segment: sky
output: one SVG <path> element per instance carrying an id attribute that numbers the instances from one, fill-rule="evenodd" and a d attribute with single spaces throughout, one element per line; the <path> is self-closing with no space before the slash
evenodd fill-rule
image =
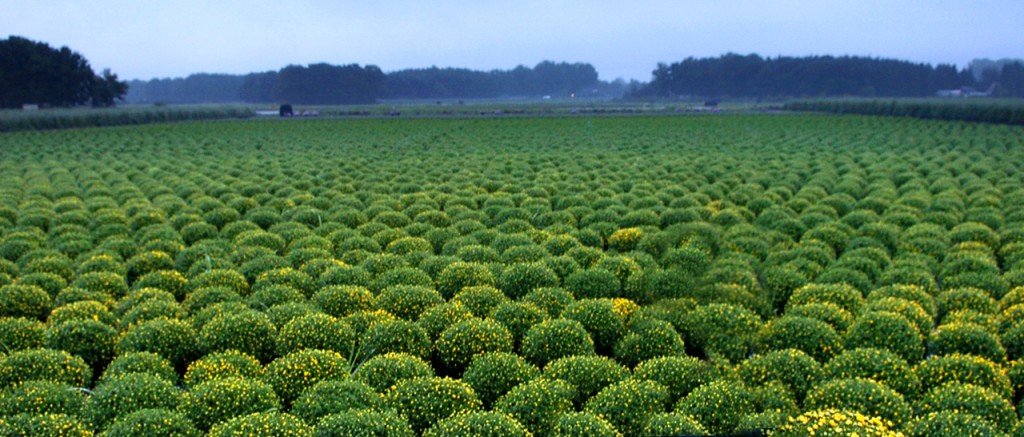
<path id="1" fill-rule="evenodd" d="M 409 68 L 462 67 L 480 70 L 510 69 L 520 65 L 532 66 L 544 60 L 591 63 L 603 79 L 648 80 L 659 62 L 674 63 L 690 57 L 713 57 L 729 52 L 767 56 L 850 55 L 892 58 L 932 64 L 947 63 L 963 68 L 974 58 L 1024 58 L 1024 0 L 592 0 L 377 0 L 371 1 L 331 0 L 0 0 L 0 39 L 12 34 L 59 47 L 66 46 L 82 54 L 96 71 L 109 68 L 122 79 L 181 77 L 200 72 L 241 74 L 279 69 L 287 65 L 319 63 L 376 65 L 386 72 Z"/>

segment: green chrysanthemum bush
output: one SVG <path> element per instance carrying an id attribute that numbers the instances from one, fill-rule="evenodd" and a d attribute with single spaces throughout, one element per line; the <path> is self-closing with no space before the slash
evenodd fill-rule
<path id="1" fill-rule="evenodd" d="M 399 319 L 376 322 L 370 325 L 362 336 L 358 346 L 360 356 L 365 358 L 392 352 L 405 352 L 426 359 L 430 357 L 431 349 L 431 342 L 425 330 L 415 322 Z"/>
<path id="2" fill-rule="evenodd" d="M 655 414 L 665 412 L 666 405 L 669 398 L 667 388 L 655 382 L 631 379 L 627 379 L 604 388 L 585 403 L 584 410 L 600 415 L 606 418 L 621 432 L 628 435 L 637 435 L 641 434 L 648 420 Z"/>
<path id="3" fill-rule="evenodd" d="M 60 291 L 53 300 L 54 308 L 59 308 L 68 304 L 83 301 L 94 301 L 98 302 L 110 310 L 115 304 L 115 300 L 112 296 L 100 291 L 90 290 L 74 287 L 69 287 Z"/>
<path id="4" fill-rule="evenodd" d="M 890 297 L 871 301 L 868 305 L 866 311 L 871 312 L 878 312 L 885 311 L 895 313 L 903 316 L 914 325 L 918 332 L 922 337 L 926 337 L 934 327 L 934 321 L 931 315 L 922 308 L 915 302 L 899 298 Z"/>
<path id="5" fill-rule="evenodd" d="M 691 417 L 676 413 L 658 413 L 653 415 L 649 418 L 644 426 L 642 433 L 637 435 L 650 437 L 669 436 L 706 435 L 708 432 L 703 425 Z"/>
<path id="6" fill-rule="evenodd" d="M 209 353 L 230 350 L 237 350 L 252 356 L 264 363 L 271 361 L 275 355 L 277 329 L 267 315 L 251 310 L 241 312 L 218 315 L 204 325 L 198 335 L 198 341 L 199 349 L 204 353 Z"/>
<path id="7" fill-rule="evenodd" d="M 434 371 L 426 361 L 419 357 L 405 353 L 388 353 L 370 358 L 357 367 L 352 375 L 352 379 L 365 383 L 380 393 L 384 393 L 403 380 L 421 377 L 429 377 L 434 376 Z"/>
<path id="8" fill-rule="evenodd" d="M 837 334 L 841 335 L 845 333 L 853 322 L 854 318 L 849 312 L 832 303 L 813 303 L 791 307 L 785 311 L 785 316 L 804 317 L 823 321 L 833 328 Z"/>
<path id="9" fill-rule="evenodd" d="M 626 332 L 626 317 L 616 310 L 615 304 L 612 299 L 604 298 L 600 299 L 586 299 L 578 300 L 568 305 L 561 313 L 562 318 L 578 321 L 584 326 L 593 340 L 597 352 L 603 355 L 612 355 L 614 346 Z"/>
<path id="10" fill-rule="evenodd" d="M 69 303 L 55 307 L 47 319 L 47 323 L 52 326 L 56 326 L 68 321 L 75 320 L 95 320 L 111 326 L 116 326 L 118 321 L 108 307 L 102 303 L 94 300 L 85 300 Z"/>
<path id="11" fill-rule="evenodd" d="M 169 360 L 157 354 L 150 352 L 128 352 L 117 355 L 103 371 L 101 381 L 129 373 L 148 373 L 161 378 L 173 384 L 178 383 L 179 377 L 172 364 Z"/>
<path id="12" fill-rule="evenodd" d="M 518 436 L 522 437 L 533 436 L 530 432 L 514 418 L 508 415 L 495 412 L 480 411 L 456 415 L 440 420 L 422 434 L 426 437 L 454 437 L 470 435 L 484 437 Z"/>
<path id="13" fill-rule="evenodd" d="M 993 390 L 1006 400 L 1013 400 L 1013 390 L 1011 382 L 1003 368 L 990 360 L 978 356 L 955 354 L 936 356 L 932 356 L 922 362 L 916 367 L 915 372 L 922 383 L 922 391 L 927 392 L 932 389 L 952 382 L 972 384 Z"/>
<path id="14" fill-rule="evenodd" d="M 383 290 L 376 298 L 377 307 L 403 319 L 415 321 L 425 310 L 445 302 L 441 294 L 432 288 L 424 286 L 408 285 L 397 285 Z"/>
<path id="15" fill-rule="evenodd" d="M 208 287 L 193 291 L 189 293 L 182 303 L 182 307 L 190 314 L 194 315 L 203 309 L 217 303 L 226 302 L 242 302 L 242 297 L 234 290 L 227 287 L 213 286 L 215 287 Z"/>
<path id="16" fill-rule="evenodd" d="M 739 362 L 747 356 L 755 341 L 755 336 L 761 328 L 761 322 L 757 315 L 744 308 L 727 304 L 710 304 L 697 307 L 685 316 L 686 326 L 682 328 L 682 334 L 687 345 L 695 348 L 710 357 L 719 356 L 733 362 Z"/>
<path id="17" fill-rule="evenodd" d="M 552 429 L 563 414 L 573 411 L 573 398 L 575 391 L 574 386 L 564 381 L 539 378 L 518 385 L 499 398 L 494 406 L 494 411 L 504 413 L 514 418 L 528 430 L 535 435 L 549 435 Z"/>
<path id="18" fill-rule="evenodd" d="M 290 405 L 303 391 L 321 381 L 343 379 L 349 377 L 349 363 L 345 357 L 335 352 L 315 349 L 304 349 L 289 354 L 275 360 L 266 366 L 266 375 L 265 380 L 272 385 L 284 405 Z"/>
<path id="19" fill-rule="evenodd" d="M 139 410 L 120 417 L 115 418 L 113 423 L 101 434 L 105 437 L 128 437 L 146 435 L 176 437 L 199 437 L 204 434 L 181 412 L 159 408 Z"/>
<path id="20" fill-rule="evenodd" d="M 98 373 L 113 359 L 115 347 L 118 337 L 117 331 L 108 325 L 95 320 L 73 320 L 48 328 L 46 334 L 46 346 L 55 350 L 63 350 L 83 358 L 94 369 L 94 373 Z"/>
<path id="21" fill-rule="evenodd" d="M 912 415 L 912 410 L 910 406 L 898 392 L 878 382 L 869 379 L 859 378 L 848 378 L 829 381 L 810 390 L 805 401 L 805 407 L 809 409 L 821 409 L 834 408 L 842 410 L 859 412 L 871 416 L 877 416 L 894 423 L 898 426 L 911 419 Z"/>
<path id="22" fill-rule="evenodd" d="M 542 368 L 550 362 L 563 357 L 575 355 L 595 355 L 594 343 L 584 326 L 579 321 L 560 318 L 545 321 L 535 325 L 528 330 L 523 339 L 521 354 L 526 360 Z"/>
<path id="23" fill-rule="evenodd" d="M 30 319 L 22 317 L 4 317 L 0 319 L 0 342 L 4 351 L 8 353 L 28 349 L 44 347 L 45 337 L 46 325 L 36 319 Z"/>
<path id="24" fill-rule="evenodd" d="M 541 263 L 516 263 L 510 265 L 504 269 L 497 279 L 497 287 L 503 291 L 506 295 L 513 299 L 518 299 L 535 289 L 549 287 L 557 287 L 559 284 L 559 278 L 555 272 L 545 265 Z"/>
<path id="25" fill-rule="evenodd" d="M 160 318 L 175 319 L 186 319 L 188 316 L 187 311 L 177 302 L 171 299 L 148 299 L 137 303 L 121 315 L 119 322 L 117 326 L 120 330 L 124 331 L 144 322 Z"/>
<path id="26" fill-rule="evenodd" d="M 249 307 L 259 311 L 265 311 L 274 306 L 283 304 L 300 303 L 306 303 L 307 298 L 298 290 L 289 286 L 280 284 L 272 284 L 263 286 L 258 288 L 254 287 L 252 292 L 244 300 Z"/>
<path id="27" fill-rule="evenodd" d="M 156 353 L 170 360 L 176 367 L 183 368 L 196 357 L 199 351 L 197 347 L 197 336 L 192 326 L 185 321 L 161 318 L 144 322 L 129 329 L 121 336 L 116 346 L 117 353 L 146 351 Z"/>
<path id="28" fill-rule="evenodd" d="M 493 271 L 484 264 L 461 262 L 455 262 L 445 267 L 438 275 L 436 279 L 437 285 L 437 289 L 445 299 L 450 299 L 465 287 L 476 286 L 492 286 L 496 285 L 496 281 Z"/>
<path id="29" fill-rule="evenodd" d="M 916 285 L 890 285 L 877 288 L 868 294 L 867 299 L 868 303 L 889 298 L 895 298 L 904 299 L 916 303 L 930 315 L 934 318 L 937 314 L 937 308 L 934 297 L 924 288 Z"/>
<path id="30" fill-rule="evenodd" d="M 932 354 L 943 355 L 955 353 L 974 355 L 980 356 L 998 363 L 1004 362 L 1006 358 L 1006 352 L 996 335 L 982 327 L 971 323 L 951 323 L 940 326 L 931 334 L 930 347 Z"/>
<path id="31" fill-rule="evenodd" d="M 114 419 L 142 409 L 157 408 L 174 409 L 178 406 L 183 393 L 169 382 L 156 376 L 144 373 L 131 373 L 108 379 L 98 384 L 83 408 L 82 415 L 95 429 L 105 429 Z"/>
<path id="32" fill-rule="evenodd" d="M 561 313 L 565 307 L 572 303 L 575 299 L 571 292 L 562 288 L 552 287 L 550 288 L 541 288 L 533 290 L 524 295 L 521 301 L 531 303 L 545 311 L 552 318 L 560 317 Z"/>
<path id="33" fill-rule="evenodd" d="M 504 326 L 498 322 L 491 319 L 470 318 L 455 324 L 441 332 L 434 346 L 440 360 L 447 368 L 456 373 L 460 373 L 477 355 L 490 352 L 511 352 L 513 345 L 512 336 Z"/>
<path id="34" fill-rule="evenodd" d="M 180 301 L 184 299 L 189 288 L 188 279 L 176 270 L 158 270 L 146 274 L 138 278 L 132 285 L 133 289 L 137 289 L 149 287 L 161 289 L 170 292 L 175 296 L 176 300 Z"/>
<path id="35" fill-rule="evenodd" d="M 0 392 L 0 416 L 9 416 L 19 414 L 64 414 L 72 416 L 78 416 L 87 397 L 84 391 L 65 384 L 48 381 L 27 381 L 15 386 L 6 388 Z"/>
<path id="36" fill-rule="evenodd" d="M 893 352 L 886 349 L 866 348 L 859 348 L 845 351 L 835 357 L 823 367 L 823 380 L 862 378 L 870 379 L 886 385 L 903 395 L 905 399 L 915 399 L 920 392 L 921 382 L 914 370 L 903 358 Z"/>
<path id="37" fill-rule="evenodd" d="M 374 292 L 379 292 L 388 288 L 398 286 L 418 286 L 430 288 L 434 287 L 433 279 L 425 272 L 419 268 L 411 267 L 400 267 L 388 271 L 382 274 L 369 285 Z"/>
<path id="38" fill-rule="evenodd" d="M 280 408 L 280 403 L 273 389 L 270 385 L 255 379 L 235 377 L 225 377 L 204 382 L 192 387 L 184 395 L 178 408 L 201 430 L 206 431 L 215 425 L 233 418 L 259 412 Z"/>
<path id="39" fill-rule="evenodd" d="M 251 379 L 262 379 L 265 374 L 265 370 L 258 360 L 250 355 L 234 350 L 228 350 L 208 354 L 190 363 L 185 373 L 184 378 L 185 386 L 194 387 L 205 382 L 228 377 L 237 377 Z"/>
<path id="40" fill-rule="evenodd" d="M 357 285 L 329 285 L 321 288 L 311 297 L 310 302 L 327 314 L 341 318 L 360 311 L 367 311 L 376 308 L 376 298 L 367 288 Z"/>
<path id="41" fill-rule="evenodd" d="M 826 362 L 834 356 L 843 350 L 840 337 L 830 325 L 820 320 L 790 315 L 785 316 L 769 321 L 758 334 L 759 342 L 764 349 L 769 351 L 776 350 L 796 349 L 804 352 L 820 363 Z"/>
<path id="42" fill-rule="evenodd" d="M 623 437 L 623 434 L 618 431 L 611 423 L 600 415 L 588 412 L 568 412 L 561 416 L 550 434 L 555 437 Z"/>
<path id="43" fill-rule="evenodd" d="M 998 302 L 981 289 L 969 288 L 962 288 L 948 289 L 939 294 L 936 300 L 938 314 L 937 319 L 941 321 L 948 313 L 960 310 L 972 310 L 989 314 L 993 314 L 998 312 Z"/>
<path id="44" fill-rule="evenodd" d="M 485 407 L 490 407 L 496 400 L 514 387 L 537 378 L 540 374 L 540 370 L 535 366 L 527 362 L 520 356 L 506 352 L 489 352 L 475 356 L 462 375 L 462 381 L 472 386 Z"/>
<path id="45" fill-rule="evenodd" d="M 1005 436 L 1009 435 L 1006 431 L 1002 431 L 993 424 L 970 414 L 954 410 L 945 410 L 936 412 L 932 412 L 909 423 L 905 428 L 906 435 L 910 437 L 976 437 Z"/>
<path id="46" fill-rule="evenodd" d="M 0 317 L 21 317 L 45 320 L 53 306 L 52 297 L 43 289 L 35 285 L 15 284 L 0 286 Z"/>
<path id="47" fill-rule="evenodd" d="M 268 270 L 261 273 L 256 277 L 251 289 L 256 292 L 263 288 L 278 285 L 284 285 L 292 288 L 298 291 L 305 297 L 311 297 L 316 288 L 316 281 L 306 273 L 289 267 Z"/>
<path id="48" fill-rule="evenodd" d="M 470 385 L 461 381 L 448 378 L 430 377 L 422 377 L 399 381 L 386 395 L 386 405 L 405 417 L 414 431 L 420 433 L 429 428 L 439 421 L 457 414 L 477 411 L 482 408 L 482 404 Z"/>
<path id="49" fill-rule="evenodd" d="M 904 434 L 894 430 L 893 423 L 882 418 L 868 415 L 858 412 L 830 408 L 809 410 L 795 417 L 790 417 L 784 425 L 773 432 L 772 436 L 787 437 L 810 437 L 814 436 L 831 437 L 849 436 L 856 435 L 866 437 L 899 437 Z"/>
<path id="50" fill-rule="evenodd" d="M 427 333 L 431 341 L 436 340 L 440 333 L 449 327 L 457 323 L 475 317 L 461 302 L 448 302 L 437 305 L 425 310 L 416 321 Z"/>
<path id="51" fill-rule="evenodd" d="M 210 287 L 225 287 L 233 290 L 241 296 L 247 296 L 250 292 L 250 286 L 244 275 L 235 270 L 223 269 L 213 269 L 204 272 L 190 279 L 189 286 L 192 290 L 198 290 Z"/>
<path id="52" fill-rule="evenodd" d="M 126 260 L 126 277 L 129 283 L 133 284 L 139 279 L 145 275 L 160 270 L 174 270 L 174 259 L 168 254 L 161 251 L 144 251 Z"/>
<path id="53" fill-rule="evenodd" d="M 315 429 L 311 426 L 306 424 L 300 419 L 290 414 L 278 412 L 257 412 L 249 415 L 238 417 L 217 425 L 210 430 L 208 437 L 237 437 L 252 436 L 275 437 L 313 437 Z"/>
<path id="54" fill-rule="evenodd" d="M 479 317 L 484 317 L 490 313 L 497 305 L 510 301 L 507 295 L 499 289 L 492 286 L 470 286 L 464 288 L 455 294 L 449 302 L 463 304 L 470 312 Z"/>
<path id="55" fill-rule="evenodd" d="M 42 348 L 18 351 L 4 355 L 0 355 L 0 388 L 8 387 L 32 380 L 43 380 L 66 384 L 76 387 L 84 387 L 91 381 L 92 373 L 90 366 L 81 358 L 67 352 Z"/>
<path id="56" fill-rule="evenodd" d="M 755 356 L 741 363 L 739 367 L 739 375 L 748 385 L 754 387 L 774 382 L 782 384 L 798 401 L 802 401 L 808 390 L 818 383 L 822 376 L 821 365 L 811 357 L 802 351 L 794 349 L 786 349 Z"/>
<path id="57" fill-rule="evenodd" d="M 607 386 L 626 380 L 630 377 L 629 369 L 611 358 L 600 356 L 575 355 L 560 358 L 551 362 L 543 368 L 543 375 L 547 378 L 562 380 L 571 384 L 575 389 L 573 400 L 577 406 L 581 406 L 588 400 Z"/>
<path id="58" fill-rule="evenodd" d="M 846 349 L 865 348 L 874 348 L 887 349 L 897 354 L 912 364 L 922 360 L 925 350 L 923 340 L 916 328 L 912 323 L 902 316 L 891 312 L 869 312 L 858 318 L 850 328 L 844 337 L 844 345 Z"/>
<path id="59" fill-rule="evenodd" d="M 330 415 L 323 418 L 315 425 L 315 435 L 320 436 L 351 437 L 373 436 L 378 437 L 415 437 L 414 433 L 405 419 L 393 411 L 384 411 L 363 409 L 361 410 L 351 410 Z"/>
<path id="60" fill-rule="evenodd" d="M 644 361 L 637 365 L 632 373 L 635 379 L 655 381 L 669 389 L 669 402 L 672 406 L 680 399 L 687 395 L 696 388 L 719 378 L 721 372 L 711 363 L 687 356 L 666 356 Z"/>
<path id="61" fill-rule="evenodd" d="M 355 345 L 355 333 L 352 327 L 347 323 L 329 315 L 321 313 L 312 313 L 296 317 L 283 326 L 278 332 L 276 342 L 277 355 L 282 356 L 305 348 L 329 350 L 348 356 Z"/>
<path id="62" fill-rule="evenodd" d="M 118 317 L 122 317 L 126 314 L 142 304 L 158 301 L 170 303 L 177 303 L 174 296 L 169 292 L 155 288 L 144 288 L 140 289 L 133 289 L 124 297 L 118 300 L 113 307 L 114 314 Z"/>
<path id="63" fill-rule="evenodd" d="M 60 437 L 89 437 L 94 435 L 91 429 L 79 418 L 71 415 L 46 413 L 37 415 L 21 414 L 7 417 L 0 422 L 0 435 L 17 436 Z"/>
<path id="64" fill-rule="evenodd" d="M 631 368 L 642 362 L 653 358 L 665 356 L 685 356 L 685 346 L 681 337 L 670 322 L 654 319 L 642 319 L 631 323 L 628 333 L 617 342 L 614 348 L 614 355 L 619 362 Z"/>
<path id="65" fill-rule="evenodd" d="M 320 382 L 304 391 L 296 400 L 292 406 L 291 413 L 302 419 L 307 423 L 314 424 L 324 417 L 353 410 L 376 409 L 383 408 L 383 397 L 372 388 L 362 382 L 350 380 L 328 380 Z"/>
<path id="66" fill-rule="evenodd" d="M 614 273 L 604 269 L 594 268 L 587 268 L 589 269 L 579 270 L 566 277 L 563 286 L 573 294 L 577 299 L 593 299 L 622 297 L 622 286 L 620 278 Z"/>
<path id="67" fill-rule="evenodd" d="M 24 274 L 16 279 L 16 283 L 20 285 L 26 285 L 36 286 L 43 289 L 49 296 L 54 296 L 61 290 L 67 286 L 67 281 L 58 275 L 52 273 L 42 272 Z"/>
<path id="68" fill-rule="evenodd" d="M 837 284 L 814 284 L 812 283 L 795 290 L 787 303 L 787 308 L 804 304 L 826 302 L 834 303 L 855 316 L 859 315 L 865 306 L 864 298 L 861 292 L 855 288 L 849 285 L 841 283 Z"/>
<path id="69" fill-rule="evenodd" d="M 951 383 L 931 389 L 924 394 L 914 405 L 915 412 L 918 417 L 926 417 L 931 413 L 946 411 L 956 411 L 972 415 L 990 423 L 999 429 L 1006 430 L 1011 430 L 1017 422 L 1017 416 L 1011 403 L 996 392 L 986 388 L 968 384 Z"/>
<path id="70" fill-rule="evenodd" d="M 519 351 L 523 337 L 530 327 L 545 320 L 549 319 L 547 312 L 533 304 L 528 302 L 518 301 L 520 302 L 505 302 L 498 305 L 491 310 L 490 317 L 505 326 L 513 337 L 514 349 Z"/>
<path id="71" fill-rule="evenodd" d="M 725 434 L 733 432 L 737 427 L 742 417 L 754 411 L 755 405 L 755 397 L 753 391 L 738 381 L 720 379 L 701 386 L 697 388 L 681 399 L 675 404 L 674 412 L 692 417 L 699 422 L 712 434 Z"/>

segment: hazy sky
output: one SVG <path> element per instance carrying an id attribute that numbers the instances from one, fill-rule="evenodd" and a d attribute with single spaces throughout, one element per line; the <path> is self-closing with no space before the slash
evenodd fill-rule
<path id="1" fill-rule="evenodd" d="M 854 55 L 896 58 L 929 63 L 953 63 L 963 68 L 973 58 L 1024 58 L 1024 0 L 637 0 L 633 1 L 585 0 L 375 0 L 371 1 L 287 0 L 0 0 L 0 39 L 14 34 L 58 47 L 66 45 L 85 56 L 96 70 L 109 67 L 123 79 L 184 76 L 196 72 L 243 73 L 278 69 L 286 65 L 325 62 L 335 64 L 375 64 L 387 72 L 406 68 L 448 66 L 488 70 L 532 66 L 543 60 L 593 63 L 604 81 L 618 78 L 647 80 L 658 62 L 674 62 L 690 57 L 716 56 L 727 52 L 756 53 L 766 56 Z"/>

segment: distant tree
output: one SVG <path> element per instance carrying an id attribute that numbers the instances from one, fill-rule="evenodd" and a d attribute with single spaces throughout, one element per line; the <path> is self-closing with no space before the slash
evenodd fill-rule
<path id="1" fill-rule="evenodd" d="M 28 103 L 44 104 L 54 106 L 73 106 L 91 103 L 95 106 L 109 106 L 124 96 L 127 90 L 127 84 L 117 80 L 117 76 L 105 70 L 101 76 L 96 75 L 85 58 L 67 47 L 55 49 L 44 43 L 16 36 L 11 36 L 5 40 L 0 40 L 0 107 L 17 108 Z"/>
<path id="2" fill-rule="evenodd" d="M 635 96 L 678 96 L 763 98 L 782 97 L 871 96 L 908 97 L 933 95 L 936 90 L 972 85 L 973 81 L 967 69 L 959 73 L 953 65 L 932 66 L 890 59 L 845 56 L 841 57 L 823 56 L 763 58 L 755 54 L 745 55 L 729 53 L 715 58 L 689 58 L 669 65 L 660 63 L 652 73 L 652 82 L 636 91 Z"/>
<path id="3" fill-rule="evenodd" d="M 999 78 L 999 83 L 1004 97 L 1024 97 L 1024 63 L 1020 62 L 1014 62 L 1012 63 L 1004 64 L 1001 70 Z"/>

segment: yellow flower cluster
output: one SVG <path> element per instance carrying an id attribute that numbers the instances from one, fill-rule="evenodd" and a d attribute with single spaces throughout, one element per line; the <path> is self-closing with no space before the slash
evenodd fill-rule
<path id="1" fill-rule="evenodd" d="M 833 436 L 856 437 L 903 437 L 902 433 L 891 429 L 892 423 L 877 417 L 868 416 L 855 412 L 844 411 L 836 409 L 820 409 L 806 412 L 796 417 L 790 417 L 785 425 L 770 434 L 774 437 L 798 437 L 809 436 L 828 437 Z"/>

